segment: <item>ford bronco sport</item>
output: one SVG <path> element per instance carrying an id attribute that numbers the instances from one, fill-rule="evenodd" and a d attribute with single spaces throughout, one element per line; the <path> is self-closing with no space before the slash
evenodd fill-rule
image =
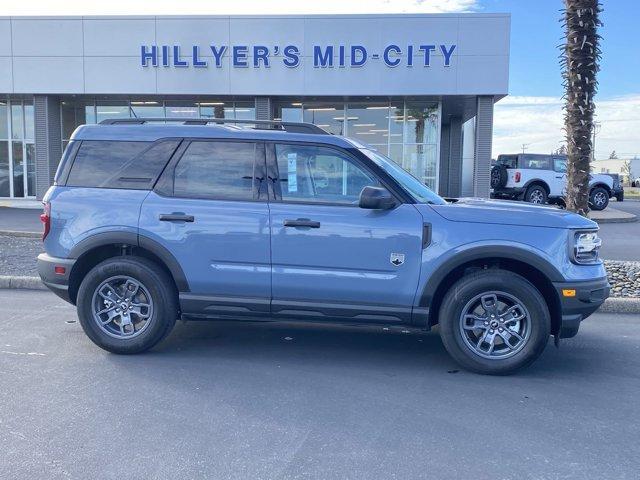
<path id="1" fill-rule="evenodd" d="M 37 262 L 42 281 L 59 296 L 75 305 L 83 329 L 93 342 L 108 351 L 125 354 L 146 351 L 168 335 L 177 319 L 287 320 L 379 325 L 426 331 L 437 324 L 446 349 L 463 367 L 481 374 L 507 374 L 534 361 L 543 351 L 551 334 L 558 338 L 576 335 L 581 321 L 594 312 L 610 293 L 599 251 L 600 243 L 595 222 L 555 208 L 474 199 L 444 200 L 389 159 L 354 140 L 328 134 L 314 125 L 256 121 L 248 128 L 221 124 L 223 120 L 190 120 L 164 124 L 132 119 L 78 127 L 66 149 L 51 187 L 44 198 L 44 249 Z"/>

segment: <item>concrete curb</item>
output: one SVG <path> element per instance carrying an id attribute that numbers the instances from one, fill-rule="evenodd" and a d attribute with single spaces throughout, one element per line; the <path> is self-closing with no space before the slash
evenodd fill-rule
<path id="1" fill-rule="evenodd" d="M 637 297 L 625 298 L 612 297 L 607 299 L 603 305 L 599 308 L 598 312 L 607 313 L 621 313 L 640 314 L 640 298 Z M 0 276 L 0 289 L 18 289 L 43 290 L 47 289 L 39 277 L 21 276 Z"/>
<path id="2" fill-rule="evenodd" d="M 636 297 L 609 297 L 599 309 L 598 312 L 607 313 L 619 313 L 640 314 L 640 298 Z"/>
<path id="3" fill-rule="evenodd" d="M 638 216 L 634 215 L 632 213 L 630 217 L 603 218 L 599 219 L 593 218 L 589 218 L 599 224 L 612 223 L 632 223 L 638 221 Z"/>
<path id="4" fill-rule="evenodd" d="M 0 278 L 0 289 L 18 289 L 41 290 L 46 290 L 46 288 L 39 277 L 23 276 L 14 276 L 2 275 Z"/>
<path id="5" fill-rule="evenodd" d="M 41 238 L 43 233 L 39 232 L 16 231 L 12 230 L 0 230 L 0 235 L 19 237 L 36 238 Z"/>

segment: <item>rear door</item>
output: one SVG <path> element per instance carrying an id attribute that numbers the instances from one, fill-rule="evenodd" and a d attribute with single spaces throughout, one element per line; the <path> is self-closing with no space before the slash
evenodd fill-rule
<path id="1" fill-rule="evenodd" d="M 184 141 L 156 186 L 143 203 L 140 218 L 140 241 L 155 241 L 171 253 L 183 269 L 190 291 L 179 294 L 183 312 L 216 315 L 230 314 L 234 316 L 268 313 L 271 291 L 269 213 L 264 183 L 265 173 L 264 143 L 198 139 Z"/>
<path id="2" fill-rule="evenodd" d="M 358 207 L 359 194 L 365 185 L 381 186 L 379 180 L 364 164 L 345 150 L 324 146 L 285 143 L 267 146 L 268 172 L 275 186 L 276 200 L 270 203 L 272 258 L 272 312 L 279 316 L 311 318 L 340 317 L 356 321 L 409 322 L 411 315 L 411 308 L 418 282 L 422 246 L 423 218 L 413 205 L 399 202 L 392 210 L 366 210 Z"/>

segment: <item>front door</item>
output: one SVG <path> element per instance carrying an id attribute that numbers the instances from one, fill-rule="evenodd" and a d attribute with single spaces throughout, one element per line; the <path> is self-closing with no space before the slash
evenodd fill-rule
<path id="1" fill-rule="evenodd" d="M 167 167 L 155 190 L 149 194 L 142 206 L 140 218 L 140 236 L 158 243 L 174 256 L 184 272 L 190 291 L 179 295 L 183 313 L 242 316 L 268 313 L 271 294 L 271 277 L 268 204 L 265 193 L 261 193 L 264 175 L 264 143 L 215 140 L 185 140 L 174 158 Z"/>
<path id="2" fill-rule="evenodd" d="M 267 144 L 268 170 L 275 186 L 275 200 L 270 203 L 272 266 L 272 311 L 275 315 L 308 318 L 342 318 L 352 320 L 392 322 L 409 321 L 420 270 L 423 224 L 421 216 L 412 204 L 400 204 L 392 210 L 366 210 L 358 207 L 359 193 L 365 185 L 380 185 L 374 174 L 349 153 L 341 149 L 303 144 Z"/>

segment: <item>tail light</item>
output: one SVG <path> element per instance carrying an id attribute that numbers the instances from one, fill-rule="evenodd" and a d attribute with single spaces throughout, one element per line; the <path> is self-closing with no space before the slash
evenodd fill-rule
<path id="1" fill-rule="evenodd" d="M 44 212 L 40 215 L 40 219 L 43 224 L 44 228 L 42 238 L 43 242 L 49 233 L 50 229 L 50 224 L 51 220 L 50 215 L 51 211 L 51 207 L 49 202 L 44 204 Z"/>
<path id="2" fill-rule="evenodd" d="M 517 171 L 515 173 L 515 178 L 514 176 L 515 183 L 519 183 L 521 179 L 521 172 Z"/>

